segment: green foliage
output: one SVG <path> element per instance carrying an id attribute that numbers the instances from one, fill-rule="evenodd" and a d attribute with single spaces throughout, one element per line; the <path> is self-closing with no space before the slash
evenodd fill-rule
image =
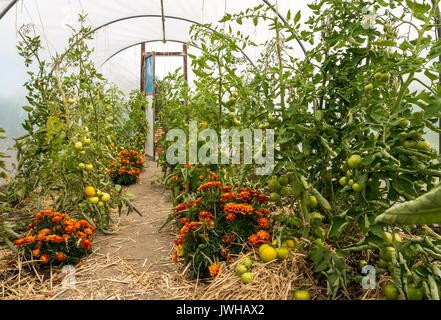
<path id="1" fill-rule="evenodd" d="M 394 224 L 399 225 L 418 225 L 437 224 L 441 224 L 441 188 L 439 185 L 438 187 L 412 201 L 404 202 L 396 205 L 387 210 L 376 218 L 375 222 L 378 223 Z"/>
<path id="2" fill-rule="evenodd" d="M 317 277 L 326 277 L 329 297 L 334 298 L 341 292 L 349 297 L 346 285 L 359 277 L 350 266 L 354 254 L 360 252 L 367 258 L 374 257 L 389 244 L 384 243 L 382 236 L 387 227 L 375 223 L 376 217 L 387 208 L 403 201 L 417 199 L 437 184 L 441 175 L 441 165 L 438 154 L 423 137 L 430 130 L 440 133 L 436 125 L 441 114 L 440 87 L 438 81 L 439 65 L 432 60 L 439 56 L 439 41 L 432 37 L 438 1 L 390 1 L 360 1 L 322 0 L 309 4 L 314 14 L 301 24 L 299 11 L 285 25 L 267 8 L 257 7 L 235 15 L 227 14 L 222 21 L 242 23 L 247 19 L 256 24 L 263 20 L 269 23 L 275 37 L 269 41 L 256 65 L 247 64 L 239 49 L 252 44 L 248 37 L 228 30 L 217 30 L 211 34 L 198 27 L 192 28 L 195 42 L 202 50 L 202 55 L 193 58 L 193 69 L 198 78 L 192 92 L 177 74 L 169 77 L 162 96 L 160 121 L 167 129 L 184 128 L 189 119 L 207 122 L 207 126 L 220 130 L 224 128 L 274 128 L 276 136 L 276 166 L 272 175 L 289 173 L 289 193 L 276 204 L 292 207 L 297 223 L 286 224 L 292 219 L 279 219 L 283 228 L 308 240 L 307 250 L 314 263 Z M 438 258 L 439 245 L 433 232 L 423 229 L 420 234 L 434 246 L 423 246 L 415 235 L 405 228 L 406 237 L 400 245 L 394 244 L 395 252 L 388 268 L 402 297 L 407 298 L 409 284 L 426 287 L 424 296 L 432 299 L 441 285 L 432 264 Z M 298 38 L 310 46 L 302 59 L 292 57 L 289 53 Z M 322 214 L 325 233 L 318 230 L 311 213 L 312 209 Z M 240 173 L 252 180 L 249 167 L 237 166 L 231 173 Z M 417 32 L 399 37 L 398 28 L 404 24 Z M 164 159 L 160 163 L 165 171 L 174 169 Z M 311 195 L 317 200 L 317 207 L 311 205 Z M 266 183 L 272 176 L 265 176 L 259 182 Z M 165 151 L 168 145 L 164 138 L 161 142 Z M 422 89 L 413 89 L 416 83 L 423 85 Z M 416 260 L 404 258 L 406 252 Z M 376 14 L 366 15 L 367 8 Z M 403 12 L 399 16 L 393 15 L 396 10 Z M 224 166 L 228 171 L 235 166 Z M 409 19 L 412 14 L 417 21 Z"/>
<path id="3" fill-rule="evenodd" d="M 205 278 L 209 276 L 217 276 L 209 269 L 217 266 L 219 261 L 230 260 L 233 254 L 239 254 L 245 246 L 256 246 L 270 241 L 268 230 L 271 224 L 270 212 L 266 207 L 267 199 L 265 195 L 250 189 L 244 188 L 237 189 L 224 185 L 217 181 L 217 177 L 209 174 L 198 188 L 190 193 L 190 200 L 180 202 L 174 209 L 168 220 L 174 220 L 180 230 L 179 236 L 175 241 L 177 248 L 172 259 L 176 262 L 181 258 L 186 264 L 190 264 L 189 273 L 190 278 Z"/>
<path id="4" fill-rule="evenodd" d="M 121 147 L 127 150 L 134 150 L 142 154 L 144 150 L 147 135 L 149 130 L 145 112 L 145 108 L 147 104 L 145 96 L 138 90 L 133 90 L 130 94 L 128 100 L 123 103 L 122 106 L 123 116 L 119 124 L 114 127 L 114 132 L 116 137 L 115 146 Z"/>
<path id="5" fill-rule="evenodd" d="M 133 101 L 124 103 L 121 93 L 117 89 L 106 82 L 90 60 L 91 51 L 85 43 L 91 39 L 90 28 L 84 25 L 85 17 L 80 15 L 81 28 L 74 31 L 68 41 L 69 49 L 63 54 L 54 58 L 53 64 L 39 58 L 40 38 L 28 36 L 29 30 L 22 28 L 19 33 L 21 37 L 18 47 L 19 52 L 25 60 L 26 66 L 36 62 L 38 72 L 29 72 L 29 79 L 26 83 L 28 105 L 23 107 L 28 116 L 22 125 L 27 134 L 16 139 L 15 148 L 17 152 L 17 174 L 7 187 L 7 202 L 16 204 L 34 192 L 37 201 L 36 206 L 40 208 L 42 199 L 52 198 L 54 210 L 84 217 L 95 227 L 106 233 L 111 222 L 110 214 L 112 208 L 118 208 L 120 213 L 123 206 L 127 206 L 129 212 L 134 210 L 122 191 L 116 191 L 106 171 L 107 167 L 114 157 L 111 147 L 118 139 L 113 129 L 125 123 L 125 130 L 132 132 L 130 126 L 140 123 L 130 118 L 127 122 L 124 117 L 124 110 L 133 111 L 139 116 L 140 99 L 132 95 Z M 85 186 L 93 186 L 112 195 L 111 201 L 102 206 L 89 202 L 84 192 Z M 141 143 L 144 138 L 140 136 L 136 143 Z"/>

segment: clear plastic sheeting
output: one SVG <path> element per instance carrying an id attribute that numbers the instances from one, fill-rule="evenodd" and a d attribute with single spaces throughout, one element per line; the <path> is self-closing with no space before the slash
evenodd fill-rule
<path id="1" fill-rule="evenodd" d="M 7 26 L 17 28 L 22 25 L 32 24 L 36 32 L 41 34 L 47 57 L 63 52 L 66 47 L 66 40 L 72 32 L 68 26 L 78 26 L 78 14 L 87 14 L 87 22 L 93 29 L 99 28 L 94 35 L 95 39 L 88 44 L 95 50 L 94 58 L 96 64 L 104 70 L 118 71 L 120 63 L 116 57 L 131 46 L 144 41 L 148 43 L 147 50 L 149 50 L 150 42 L 168 40 L 186 42 L 190 40 L 190 27 L 194 24 L 212 24 L 212 26 L 227 27 L 217 22 L 227 13 L 237 13 L 261 4 L 267 5 L 264 1 L 258 0 L 235 1 L 229 0 L 185 0 L 157 0 L 143 1 L 133 0 L 127 1 L 95 0 L 91 1 L 73 0 L 58 0 L 54 9 L 54 0 L 19 0 L 15 6 L 10 10 L 2 21 L 1 29 Z M 258 26 L 253 26 L 251 22 L 247 22 L 242 26 L 233 23 L 232 28 L 238 28 L 250 35 L 255 43 L 262 43 L 269 39 L 270 33 L 266 24 L 260 22 Z M 282 16 L 286 16 L 285 8 L 293 10 L 302 9 L 308 11 L 306 3 L 293 5 L 293 1 L 287 0 L 267 1 L 285 10 L 280 10 Z M 253 47 L 243 50 L 251 59 L 257 59 L 259 48 Z M 171 46 L 168 41 L 163 46 L 165 51 L 177 46 L 172 41 Z M 120 82 L 116 84 L 125 88 L 132 85 Z M 1 0 L 2 7 L 6 7 L 9 1 Z M 135 59 L 130 62 L 137 65 L 139 59 Z M 294 50 L 301 54 L 300 46 Z M 125 65 L 124 70 L 134 67 Z M 131 81 L 134 85 L 140 82 Z M 116 75 L 116 79 L 124 78 Z M 114 76 L 104 73 L 108 77 Z"/>
<path id="2" fill-rule="evenodd" d="M 13 2 L 9 0 L 0 0 L 0 13 L 10 8 L 0 21 L 0 66 L 3 74 L 8 74 L 8 77 L 1 76 L 0 83 L 4 91 L 0 96 L 1 111 L 13 109 L 16 113 L 9 113 L 7 117 L 0 118 L 0 125 L 16 136 L 20 133 L 20 121 L 24 116 L 19 106 L 25 103 L 25 92 L 22 86 L 27 77 L 22 58 L 17 53 L 16 46 L 19 39 L 18 30 L 23 25 L 30 25 L 35 34 L 41 34 L 43 49 L 42 58 L 46 59 L 64 52 L 68 45 L 67 40 L 72 33 L 69 26 L 78 27 L 78 15 L 87 15 L 87 23 L 93 29 L 97 29 L 92 40 L 87 43 L 94 51 L 92 57 L 101 74 L 126 92 L 140 87 L 140 43 L 146 42 L 146 51 L 182 51 L 182 43 L 190 41 L 190 29 L 193 24 L 211 24 L 211 28 L 230 28 L 250 36 L 250 40 L 260 45 L 273 37 L 274 33 L 268 27 L 269 22 L 261 21 L 255 27 L 252 21 L 244 20 L 242 25 L 235 23 L 220 23 L 219 20 L 227 13 L 233 14 L 261 5 L 275 5 L 275 9 L 284 18 L 290 9 L 293 16 L 299 9 L 302 13 L 301 21 L 306 21 L 312 12 L 307 5 L 313 1 L 275 0 L 96 0 L 18 0 Z M 259 57 L 263 46 L 248 46 L 242 51 L 254 63 Z M 303 54 L 302 48 L 293 40 L 287 52 L 290 56 L 302 58 Z M 157 76 L 162 77 L 174 66 L 174 62 L 170 67 L 158 69 Z M 198 49 L 189 46 L 189 53 L 197 55 Z M 430 143 L 437 143 L 437 135 L 431 134 Z M 189 69 L 190 84 L 194 76 Z M 310 48 L 307 43 L 303 43 L 306 49 Z M 191 65 L 190 58 L 187 65 Z"/>

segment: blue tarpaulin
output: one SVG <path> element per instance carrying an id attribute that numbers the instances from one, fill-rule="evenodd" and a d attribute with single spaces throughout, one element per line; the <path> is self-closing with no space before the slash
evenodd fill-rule
<path id="1" fill-rule="evenodd" d="M 153 56 L 150 56 L 146 58 L 146 82 L 146 93 L 148 94 L 152 94 L 153 92 Z"/>

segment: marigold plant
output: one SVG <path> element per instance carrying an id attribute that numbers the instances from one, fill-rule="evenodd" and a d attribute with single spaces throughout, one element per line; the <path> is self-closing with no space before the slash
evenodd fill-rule
<path id="1" fill-rule="evenodd" d="M 124 185 L 128 185 L 136 183 L 141 173 L 144 166 L 144 161 L 137 151 L 124 149 L 120 151 L 118 156 L 115 157 L 116 161 L 113 161 L 110 165 L 107 171 L 111 176 L 112 180 L 115 184 Z"/>
<path id="2" fill-rule="evenodd" d="M 77 220 L 70 218 L 67 214 L 53 211 L 54 210 L 44 210 L 34 215 L 34 219 L 28 226 L 28 231 L 25 237 L 15 240 L 14 243 L 17 247 L 22 247 L 27 258 L 31 260 L 37 260 L 41 265 L 58 264 L 56 265 L 74 264 L 85 255 L 90 252 L 92 245 L 91 239 L 95 232 L 95 228 L 89 224 L 86 220 Z"/>
<path id="3" fill-rule="evenodd" d="M 272 219 L 270 209 L 266 208 L 268 200 L 266 195 L 248 188 L 233 188 L 222 184 L 215 175 L 210 175 L 211 180 L 205 180 L 191 193 L 192 199 L 178 204 L 173 210 L 169 220 L 173 219 L 179 227 L 179 236 L 175 241 L 177 248 L 173 255 L 173 262 L 183 261 L 187 264 L 190 263 L 190 278 L 215 277 L 220 271 L 217 262 L 230 260 L 233 254 L 237 254 L 241 252 L 244 246 L 256 246 L 270 241 L 269 231 L 272 224 Z"/>

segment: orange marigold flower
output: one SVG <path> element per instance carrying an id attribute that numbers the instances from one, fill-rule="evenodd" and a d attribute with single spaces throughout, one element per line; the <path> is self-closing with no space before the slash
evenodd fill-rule
<path id="1" fill-rule="evenodd" d="M 63 234 L 62 236 L 65 241 L 69 240 L 70 239 L 70 235 L 66 234 Z"/>
<path id="2" fill-rule="evenodd" d="M 221 200 L 226 201 L 234 199 L 237 197 L 237 194 L 233 192 L 226 192 L 221 194 Z"/>
<path id="3" fill-rule="evenodd" d="M 57 252 L 56 255 L 56 260 L 60 261 L 60 262 L 65 260 L 66 258 L 66 254 L 65 254 L 61 252 Z"/>
<path id="4" fill-rule="evenodd" d="M 90 236 L 95 232 L 90 228 L 85 228 L 84 231 L 85 234 L 89 236 Z"/>
<path id="5" fill-rule="evenodd" d="M 19 246 L 21 245 L 25 245 L 30 244 L 34 242 L 36 238 L 35 236 L 27 236 L 27 237 L 20 239 L 16 240 L 15 244 Z M 20 244 L 17 244 L 18 243 Z"/>
<path id="6" fill-rule="evenodd" d="M 229 235 L 224 235 L 222 240 L 226 245 L 230 246 L 232 243 L 236 238 L 236 234 L 234 233 L 233 233 L 228 236 Z"/>
<path id="7" fill-rule="evenodd" d="M 174 243 L 178 246 L 184 242 L 184 239 L 180 237 L 181 238 L 179 238 L 175 240 L 174 239 Z"/>
<path id="8" fill-rule="evenodd" d="M 234 203 L 227 203 L 224 207 L 224 212 L 228 214 L 229 213 L 242 213 L 243 215 L 247 214 L 251 214 L 253 212 L 253 208 L 251 205 L 245 204 L 240 204 L 236 203 L 232 202 Z"/>
<path id="9" fill-rule="evenodd" d="M 223 188 L 223 192 L 231 192 L 232 190 L 233 189 L 229 186 L 224 186 Z"/>
<path id="10" fill-rule="evenodd" d="M 235 221 L 236 219 L 236 215 L 234 213 L 230 212 L 228 213 L 227 213 L 226 217 L 226 221 L 231 222 Z"/>
<path id="11" fill-rule="evenodd" d="M 63 217 L 62 218 L 61 214 L 54 214 L 54 216 L 52 218 L 52 222 L 58 223 L 62 221 Z"/>
<path id="12" fill-rule="evenodd" d="M 171 179 L 176 182 L 180 181 L 179 180 L 179 177 L 177 176 L 172 176 L 172 178 Z"/>
<path id="13" fill-rule="evenodd" d="M 208 175 L 208 179 L 216 181 L 218 180 L 218 175 L 217 175 L 213 173 L 209 173 Z"/>
<path id="14" fill-rule="evenodd" d="M 221 249 L 220 253 L 221 255 L 222 256 L 228 260 L 232 260 L 230 259 L 232 258 L 230 254 L 229 254 L 227 249 Z"/>
<path id="15" fill-rule="evenodd" d="M 52 232 L 49 228 L 45 228 L 41 230 L 37 233 L 39 234 L 46 235 L 53 233 Z"/>
<path id="16" fill-rule="evenodd" d="M 210 219 L 208 219 L 207 221 L 206 219 L 208 226 L 209 229 L 213 229 L 215 225 L 214 221 Z"/>
<path id="17" fill-rule="evenodd" d="M 202 220 L 209 219 L 213 217 L 213 214 L 209 212 L 205 211 L 200 211 L 198 217 L 200 221 Z"/>
<path id="18" fill-rule="evenodd" d="M 259 218 L 265 217 L 266 216 L 270 216 L 271 212 L 269 209 L 265 208 L 261 208 L 255 211 L 255 215 Z"/>
<path id="19" fill-rule="evenodd" d="M 27 228 L 30 229 L 34 227 L 34 222 L 33 224 L 32 222 L 28 224 Z"/>
<path id="20" fill-rule="evenodd" d="M 264 217 L 258 219 L 258 226 L 261 228 L 265 228 L 269 227 L 270 223 L 269 219 L 268 219 Z"/>
<path id="21" fill-rule="evenodd" d="M 204 183 L 197 188 L 197 191 L 203 190 L 207 190 L 211 188 L 216 187 L 221 188 L 221 183 L 217 181 L 209 181 Z"/>
<path id="22" fill-rule="evenodd" d="M 260 243 L 268 243 L 270 239 L 269 233 L 267 231 L 263 230 L 259 230 L 257 233 L 253 234 L 248 237 L 248 243 L 251 245 L 256 246 Z"/>
<path id="23" fill-rule="evenodd" d="M 265 242 L 263 243 L 269 242 L 270 238 L 270 236 L 268 232 L 264 230 L 259 230 L 257 233 L 257 234 L 262 241 L 263 242 Z"/>
<path id="24" fill-rule="evenodd" d="M 185 224 L 190 222 L 190 219 L 187 217 L 185 217 L 181 219 L 180 222 L 181 224 Z"/>
<path id="25" fill-rule="evenodd" d="M 65 232 L 68 233 L 76 232 L 75 231 L 76 229 L 74 225 L 69 225 L 65 228 Z"/>
<path id="26" fill-rule="evenodd" d="M 82 219 L 83 220 L 79 220 L 78 222 L 80 225 L 80 226 L 84 227 L 88 228 L 86 227 L 91 227 L 90 225 L 86 220 Z"/>
<path id="27" fill-rule="evenodd" d="M 33 257 L 37 257 L 36 258 L 40 257 L 41 253 L 40 254 L 40 250 L 38 247 L 36 250 L 35 248 L 32 252 Z"/>
<path id="28" fill-rule="evenodd" d="M 78 237 L 84 239 L 82 238 L 86 238 L 87 235 L 83 232 L 79 231 L 77 231 L 76 234 Z"/>
<path id="29" fill-rule="evenodd" d="M 199 205 L 200 205 L 201 202 L 203 198 L 201 195 L 199 198 L 198 196 L 198 198 L 194 200 L 190 200 L 188 203 L 188 206 L 191 207 L 195 207 Z"/>
<path id="30" fill-rule="evenodd" d="M 178 254 L 177 250 L 176 250 L 173 255 L 172 258 L 173 262 L 176 263 L 178 262 Z"/>
<path id="31" fill-rule="evenodd" d="M 90 250 L 92 246 L 92 242 L 89 239 L 85 238 L 81 240 L 81 244 L 86 251 Z"/>
<path id="32" fill-rule="evenodd" d="M 239 194 L 238 198 L 246 202 L 250 201 L 254 198 L 253 197 L 250 191 L 243 191 Z"/>
<path id="33" fill-rule="evenodd" d="M 193 165 L 189 163 L 188 163 L 183 166 L 186 168 L 193 168 Z"/>
<path id="34" fill-rule="evenodd" d="M 187 205 L 184 203 L 179 204 L 178 206 L 176 206 L 175 210 L 176 212 L 180 212 L 185 210 L 188 209 Z"/>
<path id="35" fill-rule="evenodd" d="M 257 196 L 258 201 L 263 202 L 261 203 L 265 203 L 268 202 L 268 198 L 265 194 L 261 193 L 260 192 Z"/>
<path id="36" fill-rule="evenodd" d="M 68 219 L 64 221 L 63 220 L 63 224 L 66 228 L 66 226 L 71 225 L 75 226 L 76 222 L 76 220 L 72 219 Z"/>
<path id="37" fill-rule="evenodd" d="M 40 257 L 40 262 L 43 264 L 45 264 L 49 262 L 50 260 L 50 259 L 49 255 L 45 254 L 42 254 Z"/>
<path id="38" fill-rule="evenodd" d="M 216 264 L 214 265 L 212 265 L 208 267 L 209 272 L 212 277 L 216 277 L 220 272 L 221 268 L 220 269 L 220 265 Z"/>

